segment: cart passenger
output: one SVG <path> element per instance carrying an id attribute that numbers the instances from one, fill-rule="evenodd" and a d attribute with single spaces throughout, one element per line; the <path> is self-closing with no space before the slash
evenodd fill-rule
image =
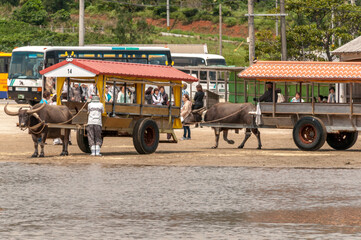
<path id="1" fill-rule="evenodd" d="M 336 103 L 335 94 L 335 88 L 333 87 L 332 86 L 329 90 L 329 94 L 328 96 L 327 103 Z"/>
<path id="2" fill-rule="evenodd" d="M 159 87 L 160 95 L 163 99 L 162 105 L 168 105 L 169 101 L 168 103 L 168 95 L 165 91 L 165 90 L 164 86 L 161 86 Z"/>
<path id="3" fill-rule="evenodd" d="M 298 92 L 296 92 L 295 97 L 294 96 L 291 100 L 291 102 L 304 102 L 304 101 L 301 97 L 300 93 Z"/>
<path id="4" fill-rule="evenodd" d="M 105 89 L 105 101 L 108 102 L 113 102 L 113 97 L 110 91 L 109 90 L 108 85 Z"/>
<path id="5" fill-rule="evenodd" d="M 100 151 L 100 149 L 102 145 L 102 136 L 101 138 L 102 130 L 102 113 L 104 112 L 104 108 L 98 96 L 92 96 L 92 99 L 88 106 L 88 119 L 87 130 L 88 140 L 91 151 L 91 155 L 94 156 L 101 156 Z"/>
<path id="6" fill-rule="evenodd" d="M 145 92 L 145 104 L 147 104 L 151 105 L 152 103 L 152 97 L 153 91 L 153 87 L 148 87 L 148 88 Z"/>
<path id="7" fill-rule="evenodd" d="M 74 83 L 74 87 L 71 87 L 69 92 L 71 100 L 72 101 L 77 102 L 81 102 L 82 90 L 80 86 L 79 87 L 79 83 Z"/>
<path id="8" fill-rule="evenodd" d="M 267 91 L 259 98 L 258 99 L 256 98 L 252 99 L 255 101 L 264 102 L 273 102 L 273 83 L 271 82 L 266 82 Z M 275 96 L 275 102 L 277 102 L 278 98 L 277 93 Z"/>
<path id="9" fill-rule="evenodd" d="M 117 103 L 130 103 L 130 98 L 127 94 L 125 88 L 125 86 L 123 86 L 122 85 L 121 90 L 118 94 Z M 128 92 L 129 94 L 129 91 Z"/>
<path id="10" fill-rule="evenodd" d="M 155 87 L 154 92 L 152 96 L 152 100 L 154 105 L 162 105 L 163 101 L 163 98 L 161 96 L 158 88 L 156 88 Z"/>

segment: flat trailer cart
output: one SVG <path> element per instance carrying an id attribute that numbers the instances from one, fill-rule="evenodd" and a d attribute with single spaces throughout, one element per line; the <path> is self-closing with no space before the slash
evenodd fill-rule
<path id="1" fill-rule="evenodd" d="M 302 150 L 310 151 L 319 149 L 327 142 L 329 146 L 337 150 L 344 150 L 353 146 L 357 140 L 358 133 L 361 129 L 361 103 L 358 99 L 354 99 L 353 96 L 358 94 L 355 90 L 355 84 L 361 83 L 361 63 L 351 62 L 324 62 L 268 61 L 258 61 L 244 71 L 237 75 L 247 81 L 253 81 L 255 87 L 257 81 L 272 82 L 272 96 L 273 102 L 259 102 L 259 113 L 253 112 L 254 120 L 253 124 L 249 126 L 234 124 L 204 123 L 200 125 L 218 128 L 238 129 L 243 128 L 272 128 L 293 129 L 293 139 L 298 148 Z M 307 89 L 307 94 L 299 92 L 304 102 L 288 102 L 278 103 L 275 101 L 277 96 L 276 89 L 280 86 L 284 86 L 285 82 L 299 85 L 298 89 Z M 325 84 L 326 82 L 330 86 L 342 87 L 347 90 L 344 92 L 345 96 L 335 98 L 337 103 L 330 103 L 318 102 L 315 93 L 315 86 L 320 83 Z M 344 102 L 337 101 L 337 99 L 344 99 Z M 258 124 L 254 121 L 258 118 Z"/>
<path id="2" fill-rule="evenodd" d="M 180 117 L 181 97 L 182 81 L 191 82 L 195 82 L 199 80 L 170 66 L 149 65 L 133 63 L 119 62 L 112 62 L 95 60 L 75 59 L 68 58 L 68 59 L 45 69 L 40 72 L 46 77 L 51 77 L 56 78 L 57 105 L 65 104 L 74 115 L 70 122 L 65 124 L 48 124 L 49 128 L 71 129 L 75 129 L 77 133 L 77 143 L 80 149 L 86 153 L 90 153 L 90 148 L 88 144 L 86 127 L 87 121 L 87 103 L 77 102 L 72 101 L 68 93 L 65 99 L 61 99 L 62 92 L 64 84 L 70 89 L 71 82 L 93 84 L 100 99 L 104 106 L 105 111 L 102 117 L 102 137 L 132 137 L 134 146 L 138 153 L 143 154 L 147 154 L 155 152 L 159 142 L 176 143 L 177 139 L 173 129 L 182 128 Z M 146 104 L 145 97 L 145 91 L 148 86 L 158 87 L 161 86 L 168 86 L 170 90 L 168 93 L 169 99 L 168 105 L 158 105 Z M 106 91 L 112 89 L 113 102 L 106 102 Z M 160 134 L 167 134 L 168 140 L 160 140 Z"/>

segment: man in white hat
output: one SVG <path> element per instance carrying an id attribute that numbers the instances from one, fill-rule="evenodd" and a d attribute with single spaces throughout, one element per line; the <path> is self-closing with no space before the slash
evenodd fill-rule
<path id="1" fill-rule="evenodd" d="M 92 100 L 91 101 L 88 105 L 88 119 L 87 132 L 89 145 L 91 149 L 91 155 L 94 156 L 101 156 L 100 151 L 100 150 L 102 143 L 102 139 L 101 135 L 102 131 L 102 113 L 104 112 L 104 108 L 98 96 L 92 96 Z"/>

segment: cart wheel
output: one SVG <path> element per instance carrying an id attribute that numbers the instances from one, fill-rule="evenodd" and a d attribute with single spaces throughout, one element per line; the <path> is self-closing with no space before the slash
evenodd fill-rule
<path id="1" fill-rule="evenodd" d="M 155 152 L 158 146 L 159 140 L 159 129 L 156 123 L 156 122 L 151 119 L 147 118 L 142 118 L 144 119 L 139 119 L 136 123 L 133 130 L 133 143 L 136 150 L 139 154 L 149 154 Z"/>
<path id="2" fill-rule="evenodd" d="M 293 139 L 298 148 L 305 151 L 310 151 L 317 150 L 323 146 L 325 142 L 327 135 L 326 129 L 324 125 L 321 120 L 315 117 L 307 116 L 297 121 L 293 129 Z"/>
<path id="3" fill-rule="evenodd" d="M 78 129 L 77 132 L 76 137 L 77 135 L 77 142 L 79 149 L 85 153 L 91 153 L 91 150 L 89 144 L 88 139 L 85 135 L 85 133 L 84 129 Z"/>
<path id="4" fill-rule="evenodd" d="M 328 133 L 327 136 L 327 142 L 329 145 L 331 147 L 337 150 L 345 150 L 351 147 L 356 143 L 358 136 L 358 132 L 356 131 L 354 132 L 348 132 L 332 133 Z"/>

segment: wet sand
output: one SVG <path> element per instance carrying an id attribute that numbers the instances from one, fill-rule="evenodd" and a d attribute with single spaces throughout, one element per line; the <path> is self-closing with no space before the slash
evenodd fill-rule
<path id="1" fill-rule="evenodd" d="M 211 128 L 191 128 L 192 140 L 180 141 L 176 144 L 159 143 L 156 153 L 148 155 L 139 155 L 134 148 L 131 138 L 105 138 L 102 150 L 103 157 L 91 157 L 80 150 L 76 144 L 75 132 L 71 132 L 73 145 L 69 147 L 69 156 L 60 158 L 61 146 L 52 145 L 52 139 L 48 139 L 45 148 L 45 158 L 31 158 L 34 149 L 31 137 L 26 131 L 22 131 L 15 126 L 19 118 L 6 115 L 3 110 L 4 105 L 0 103 L 0 162 L 12 162 L 62 164 L 82 164 L 93 163 L 127 165 L 190 166 L 233 166 L 256 167 L 295 168 L 361 168 L 361 160 L 359 156 L 361 149 L 360 139 L 351 149 L 344 151 L 335 151 L 326 144 L 320 150 L 312 152 L 300 151 L 295 145 L 292 138 L 292 130 L 276 129 L 260 129 L 263 148 L 257 151 L 257 139 L 253 134 L 246 144 L 244 149 L 237 148 L 244 136 L 243 130 L 238 134 L 231 132 L 228 137 L 236 142 L 232 145 L 228 144 L 221 138 L 218 149 L 210 149 L 214 144 L 214 134 Z M 177 137 L 181 138 L 184 130 L 176 130 Z M 11 109 L 14 110 L 19 106 L 11 105 Z M 161 135 L 161 139 L 165 139 L 165 135 Z"/>

